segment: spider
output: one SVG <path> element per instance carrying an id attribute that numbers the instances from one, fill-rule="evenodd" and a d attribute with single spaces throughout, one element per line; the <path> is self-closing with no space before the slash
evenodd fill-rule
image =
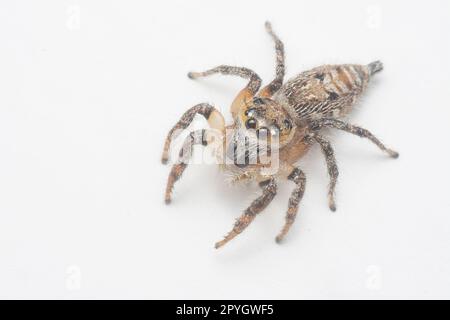
<path id="1" fill-rule="evenodd" d="M 276 238 L 276 242 L 281 242 L 296 219 L 299 205 L 304 193 L 306 181 L 305 173 L 295 164 L 314 144 L 318 144 L 325 158 L 330 180 L 328 191 L 328 204 L 332 212 L 336 210 L 335 199 L 335 188 L 338 176 L 338 169 L 331 144 L 322 134 L 323 128 L 335 128 L 368 139 L 393 159 L 400 155 L 386 146 L 368 130 L 348 123 L 343 120 L 350 112 L 354 104 L 365 90 L 372 76 L 383 69 L 382 63 L 377 61 L 364 65 L 353 64 L 331 65 L 323 65 L 301 73 L 284 83 L 285 67 L 284 44 L 273 31 L 270 22 L 265 22 L 266 30 L 275 43 L 276 57 L 276 74 L 274 79 L 260 90 L 261 78 L 253 71 L 244 67 L 222 65 L 203 72 L 190 72 L 187 77 L 194 79 L 215 74 L 232 75 L 248 79 L 248 83 L 237 95 L 231 105 L 232 124 L 226 126 L 223 115 L 214 107 L 206 103 L 199 104 L 186 111 L 169 133 L 165 142 L 162 159 L 167 164 L 171 142 L 177 135 L 179 131 L 187 128 L 197 113 L 206 118 L 211 128 L 193 131 L 187 136 L 177 162 L 173 166 L 169 175 L 165 195 L 165 202 L 170 204 L 172 191 L 175 183 L 182 175 L 192 154 L 193 146 L 216 144 L 224 149 L 219 153 L 222 158 L 221 167 L 232 174 L 235 181 L 257 181 L 263 193 L 256 199 L 251 204 L 235 222 L 231 231 L 220 241 L 215 244 L 215 248 L 220 248 L 245 230 L 259 213 L 263 211 L 274 198 L 277 192 L 277 181 L 281 179 L 292 181 L 295 185 L 290 197 L 284 225 Z M 276 150 L 278 164 L 274 170 L 268 170 L 268 164 L 258 160 L 263 150 L 271 156 Z M 268 147 L 260 148 L 260 136 L 265 136 L 269 142 L 277 141 L 275 148 L 271 142 Z M 243 153 L 235 150 L 244 144 L 248 147 Z"/>

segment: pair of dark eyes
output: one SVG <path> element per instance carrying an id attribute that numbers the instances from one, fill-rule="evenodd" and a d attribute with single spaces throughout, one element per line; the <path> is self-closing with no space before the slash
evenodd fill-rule
<path id="1" fill-rule="evenodd" d="M 252 118 L 251 118 L 246 121 L 246 128 L 249 129 L 256 129 L 256 120 Z M 270 134 L 270 129 L 264 126 L 259 128 L 256 131 L 257 134 L 260 135 L 262 134 L 267 136 L 268 135 Z M 277 134 L 280 132 L 280 129 L 278 125 L 273 125 L 275 131 L 272 131 L 272 135 Z"/>
<path id="2" fill-rule="evenodd" d="M 257 125 L 257 121 L 253 118 L 251 117 L 246 121 L 245 125 L 247 129 L 255 129 Z M 253 108 L 251 108 L 245 111 L 245 116 L 249 117 L 250 116 L 255 113 L 255 109 Z"/>
<path id="3" fill-rule="evenodd" d="M 246 122 L 245 125 L 247 129 L 256 129 L 257 125 L 257 121 L 253 118 L 249 118 Z M 292 124 L 290 120 L 286 119 L 283 122 L 284 128 L 288 130 L 291 130 L 292 128 Z M 279 127 L 276 125 L 274 125 L 278 128 L 278 132 L 279 131 Z M 267 129 L 266 127 L 265 129 Z"/>

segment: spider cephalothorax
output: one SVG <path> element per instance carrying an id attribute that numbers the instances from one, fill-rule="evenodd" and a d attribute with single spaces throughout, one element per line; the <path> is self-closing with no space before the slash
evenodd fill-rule
<path id="1" fill-rule="evenodd" d="M 282 147 L 286 145 L 292 138 L 295 131 L 295 123 L 284 107 L 274 100 L 267 98 L 255 97 L 251 102 L 245 103 L 239 111 L 238 118 L 235 122 L 239 121 L 241 126 L 249 130 L 255 130 L 257 134 L 261 136 L 276 137 L 279 141 L 279 146 Z"/>
<path id="2" fill-rule="evenodd" d="M 244 230 L 253 220 L 273 199 L 277 190 L 277 180 L 283 178 L 291 181 L 296 185 L 290 197 L 284 226 L 276 238 L 277 242 L 281 241 L 289 230 L 296 217 L 299 203 L 304 193 L 306 178 L 301 169 L 295 165 L 315 142 L 319 145 L 325 157 L 330 178 L 328 193 L 329 209 L 336 210 L 334 195 L 338 172 L 333 149 L 327 139 L 322 136 L 322 128 L 336 128 L 370 140 L 394 159 L 399 153 L 385 147 L 378 139 L 367 130 L 347 123 L 342 120 L 350 111 L 367 86 L 373 74 L 382 70 L 382 64 L 378 61 L 365 65 L 348 64 L 342 65 L 324 65 L 302 73 L 283 84 L 285 69 L 283 44 L 273 32 L 270 24 L 266 22 L 266 29 L 275 42 L 276 54 L 276 76 L 269 84 L 260 90 L 261 80 L 257 74 L 248 68 L 223 65 L 203 72 L 192 72 L 187 75 L 192 79 L 219 73 L 227 75 L 235 75 L 249 80 L 247 86 L 239 92 L 232 104 L 230 110 L 233 120 L 231 124 L 226 126 L 223 116 L 211 105 L 204 103 L 195 106 L 187 111 L 169 133 L 165 143 L 162 160 L 164 164 L 168 161 L 170 144 L 180 131 L 188 127 L 196 114 L 204 115 L 212 129 L 194 130 L 186 139 L 178 160 L 173 166 L 168 179 L 165 197 L 166 203 L 170 202 L 174 183 L 180 178 L 190 159 L 194 145 L 214 145 L 220 166 L 232 175 L 232 181 L 253 180 L 257 181 L 262 189 L 262 195 L 255 200 L 237 220 L 232 229 L 223 240 L 216 243 L 216 248 L 221 247 Z"/>

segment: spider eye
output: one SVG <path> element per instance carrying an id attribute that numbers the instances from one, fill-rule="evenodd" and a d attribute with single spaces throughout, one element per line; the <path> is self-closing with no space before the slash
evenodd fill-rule
<path id="1" fill-rule="evenodd" d="M 271 127 L 271 135 L 275 136 L 279 134 L 280 130 L 279 126 L 275 124 Z"/>
<path id="2" fill-rule="evenodd" d="M 249 108 L 251 109 L 247 109 L 245 112 L 245 116 L 247 116 L 247 117 L 255 113 L 255 109 L 253 108 Z"/>
<path id="3" fill-rule="evenodd" d="M 288 130 L 291 130 L 292 128 L 292 123 L 289 119 L 285 119 L 283 122 L 284 127 Z"/>
<path id="4" fill-rule="evenodd" d="M 254 118 L 250 118 L 246 121 L 245 125 L 247 129 L 255 129 L 257 125 L 257 123 L 255 119 Z"/>

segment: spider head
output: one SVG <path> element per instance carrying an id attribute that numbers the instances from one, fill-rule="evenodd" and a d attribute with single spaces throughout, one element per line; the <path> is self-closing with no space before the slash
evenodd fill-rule
<path id="1" fill-rule="evenodd" d="M 250 101 L 243 105 L 239 111 L 238 116 L 239 126 L 243 129 L 250 130 L 254 130 L 259 138 L 267 138 L 269 143 L 276 141 L 280 148 L 286 145 L 291 139 L 295 131 L 295 125 L 294 121 L 284 108 L 280 104 L 273 100 L 267 98 L 255 97 Z"/>
<path id="2" fill-rule="evenodd" d="M 234 160 L 235 165 L 240 168 L 244 168 L 248 169 L 253 165 L 270 165 L 270 161 L 266 163 L 260 159 L 270 159 L 275 153 L 273 152 L 288 144 L 292 138 L 296 129 L 293 120 L 283 107 L 279 104 L 271 99 L 256 97 L 251 100 L 246 102 L 239 110 L 236 117 L 234 127 L 228 138 L 227 157 Z"/>

